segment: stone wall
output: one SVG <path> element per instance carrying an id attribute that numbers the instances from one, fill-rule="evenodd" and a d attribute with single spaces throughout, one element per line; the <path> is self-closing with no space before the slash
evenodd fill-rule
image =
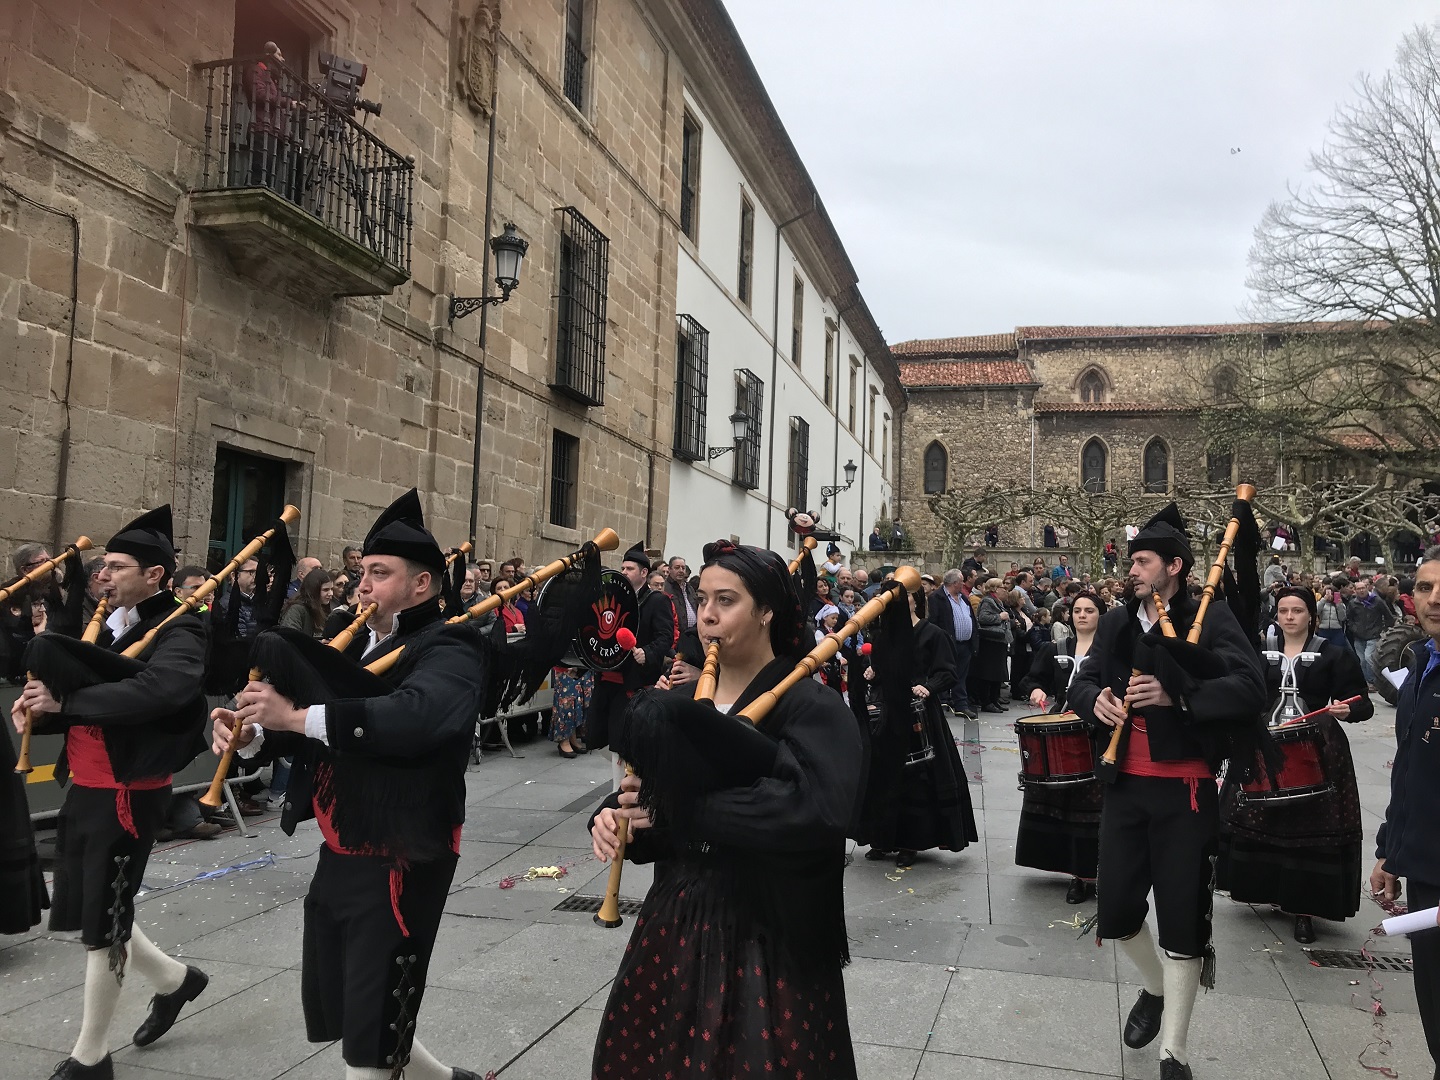
<path id="1" fill-rule="evenodd" d="M 440 542 L 457 545 L 469 532 L 479 315 L 443 330 L 447 293 L 481 294 L 488 121 L 457 94 L 456 65 L 462 36 L 449 4 L 427 0 L 341 2 L 298 0 L 295 6 L 330 33 L 321 46 L 371 65 L 364 93 L 385 105 L 369 129 L 416 164 L 412 278 L 385 298 L 320 299 L 288 292 L 240 272 L 215 237 L 191 224 L 187 191 L 196 184 L 204 129 L 204 81 L 192 65 L 233 55 L 234 6 L 141 0 L 17 0 L 0 75 L 0 179 L 18 195 L 0 189 L 0 542 L 106 535 L 143 507 L 171 500 L 184 555 L 201 561 L 211 531 L 215 457 L 220 446 L 286 462 L 286 497 L 303 509 L 296 548 L 329 561 L 401 490 L 418 485 Z M 675 210 L 682 73 L 635 0 L 597 4 L 586 107 L 577 111 L 561 94 L 564 0 L 500 4 L 494 233 L 509 219 L 531 243 L 519 290 L 490 318 L 481 444 L 479 550 L 541 561 L 604 526 L 663 545 L 667 469 L 650 467 L 656 456 L 668 457 L 675 278 Z M 610 239 L 605 406 L 585 409 L 551 392 L 560 207 L 574 205 Z M 551 431 L 557 427 L 580 437 L 582 486 L 575 531 L 548 526 Z M 72 233 L 68 214 L 79 222 L 78 294 L 71 326 Z"/>

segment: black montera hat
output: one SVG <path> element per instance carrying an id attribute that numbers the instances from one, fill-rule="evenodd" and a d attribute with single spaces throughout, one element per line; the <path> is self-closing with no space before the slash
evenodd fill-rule
<path id="1" fill-rule="evenodd" d="M 365 540 L 362 552 L 363 556 L 384 555 L 401 557 L 437 573 L 443 573 L 445 569 L 445 557 L 433 536 L 425 526 L 422 509 L 417 490 L 413 488 L 392 503 L 377 519 Z"/>
<path id="2" fill-rule="evenodd" d="M 170 504 L 165 504 L 142 514 L 121 529 L 105 545 L 107 551 L 133 555 L 142 567 L 159 565 L 164 568 L 168 576 L 175 572 L 176 559 L 173 541 L 173 520 Z"/>
<path id="3" fill-rule="evenodd" d="M 637 542 L 634 546 L 625 553 L 622 561 L 631 562 L 648 570 L 651 566 L 651 562 L 644 548 L 642 543 Z"/>
<path id="4" fill-rule="evenodd" d="M 1140 529 L 1136 537 L 1129 542 L 1128 552 L 1132 555 L 1141 550 L 1155 551 L 1167 560 L 1179 558 L 1183 561 L 1182 575 L 1188 572 L 1195 562 L 1183 519 L 1176 503 L 1171 502 Z"/>

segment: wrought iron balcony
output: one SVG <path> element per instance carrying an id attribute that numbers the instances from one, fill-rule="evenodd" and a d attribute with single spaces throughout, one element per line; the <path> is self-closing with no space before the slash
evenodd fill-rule
<path id="1" fill-rule="evenodd" d="M 414 160 L 400 155 L 274 56 L 222 59 L 197 65 L 205 81 L 205 138 L 201 175 L 190 197 L 195 224 L 216 231 L 241 271 L 268 283 L 305 292 L 335 295 L 386 295 L 409 278 L 413 220 Z"/>

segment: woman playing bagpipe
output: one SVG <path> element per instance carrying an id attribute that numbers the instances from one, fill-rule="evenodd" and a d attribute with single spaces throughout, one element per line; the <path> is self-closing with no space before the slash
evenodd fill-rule
<path id="1" fill-rule="evenodd" d="M 635 769 L 589 822 L 595 853 L 605 861 L 617 855 L 617 823 L 623 816 L 634 835 L 623 853 L 633 861 L 656 863 L 654 883 L 645 900 L 601 1020 L 592 1066 L 594 1077 L 802 1075 L 842 1080 L 856 1076 L 841 970 L 848 958 L 843 896 L 844 842 L 855 812 L 862 774 L 862 746 L 854 718 L 838 694 L 812 679 L 810 622 L 783 559 L 771 551 L 719 541 L 706 546 L 697 597 L 698 634 L 718 655 L 718 685 L 702 677 L 695 690 L 714 697 L 696 701 L 691 687 L 643 692 L 630 702 L 616 749 Z M 790 685 L 778 698 L 767 694 L 784 680 Z"/>
<path id="2" fill-rule="evenodd" d="M 1097 865 L 1103 786 L 1093 775 L 1087 780 L 1062 783 L 1033 782 L 1029 771 L 1021 772 L 1025 780 L 1015 856 L 1016 865 L 1070 875 L 1071 879 L 1065 902 L 1079 905 L 1093 889 Z M 1070 685 L 1090 651 L 1105 603 L 1090 591 L 1076 595 L 1070 605 L 1070 623 L 1074 636 L 1057 643 L 1044 644 L 1037 650 L 1022 688 L 1033 707 L 1048 708 L 1048 714 L 1064 713 Z"/>
<path id="3" fill-rule="evenodd" d="M 493 715 L 503 697 L 534 690 L 570 639 L 549 636 L 540 620 L 530 627 L 523 662 L 506 668 L 514 654 L 476 626 L 444 620 L 440 594 L 446 559 L 425 525 L 417 491 L 411 489 L 380 515 L 365 541 L 358 604 L 378 608 L 345 649 L 329 648 L 298 631 L 281 628 L 259 635 L 251 680 L 238 695 L 236 710 L 214 709 L 216 753 L 238 746 L 245 757 L 294 755 L 280 825 L 289 835 L 303 819 L 316 818 L 324 842 L 304 908 L 301 996 L 307 1036 L 313 1042 L 341 1041 L 348 1080 L 466 1080 L 477 1074 L 440 1064 L 413 1036 L 440 919 L 455 869 L 465 811 L 465 772 L 477 717 Z"/>
<path id="4" fill-rule="evenodd" d="M 867 785 L 857 839 L 871 846 L 865 857 L 873 861 L 893 858 L 897 867 L 911 867 L 918 852 L 937 848 L 957 852 L 979 839 L 967 779 L 953 734 L 940 708 L 944 695 L 956 682 L 952 648 L 944 632 L 923 617 L 925 596 L 917 591 L 908 605 L 894 604 L 880 619 L 878 633 L 873 634 L 869 673 L 882 690 L 879 727 L 872 731 Z M 898 681 L 904 689 L 899 697 L 886 691 L 888 682 Z"/>
<path id="5" fill-rule="evenodd" d="M 203 751 L 205 631 L 200 618 L 181 609 L 166 585 L 176 568 L 169 505 L 144 513 L 109 540 L 100 579 L 115 605 L 107 621 L 114 638 L 108 649 L 51 634 L 40 634 L 27 648 L 26 665 L 34 674 L 11 713 L 19 731 L 28 712 L 35 730 L 63 728 L 66 742 L 54 766 L 57 782 L 73 777 L 59 820 L 50 930 L 79 932 L 88 951 L 81 1028 L 73 1051 L 53 1075 L 64 1080 L 106 1080 L 114 1073 L 109 1052 L 109 1032 L 127 962 L 156 990 L 149 1015 L 132 1038 L 136 1045 L 148 1045 L 171 1028 L 183 1005 L 205 990 L 207 975 L 162 953 L 135 923 L 135 902 L 154 839 L 170 801 L 171 776 Z"/>
<path id="6" fill-rule="evenodd" d="M 1264 656 L 1273 714 L 1270 729 L 1298 771 L 1310 770 L 1305 786 L 1276 789 L 1251 784 L 1251 791 L 1228 779 L 1221 793 L 1220 855 L 1217 867 L 1217 887 L 1229 890 L 1233 900 L 1254 904 L 1275 904 L 1294 917 L 1294 937 L 1303 944 L 1315 941 L 1313 917 L 1342 921 L 1358 912 L 1362 857 L 1361 814 L 1355 773 L 1347 738 L 1339 722 L 1362 722 L 1374 715 L 1360 666 L 1352 649 L 1317 636 L 1317 603 L 1309 588 L 1285 588 L 1277 596 L 1278 633 L 1267 631 Z"/>

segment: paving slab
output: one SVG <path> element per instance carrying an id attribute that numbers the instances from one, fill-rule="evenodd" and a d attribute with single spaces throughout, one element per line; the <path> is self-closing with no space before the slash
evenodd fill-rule
<path id="1" fill-rule="evenodd" d="M 1324 1064 L 1295 1003 L 1202 993 L 1195 1006 L 1188 1042 L 1189 1060 L 1198 1080 L 1236 1076 L 1254 1076 L 1274 1080 L 1315 1080 L 1326 1075 Z M 1125 1075 L 1141 1077 L 1158 1075 L 1158 1041 L 1143 1050 L 1123 1049 Z"/>
<path id="2" fill-rule="evenodd" d="M 1072 926 L 1058 921 L 1052 925 L 991 923 L 973 928 L 955 962 L 958 967 L 1056 976 L 1113 983 L 1115 979 L 1115 948 L 1108 942 L 1097 948 L 1091 934 L 1079 939 Z"/>
<path id="3" fill-rule="evenodd" d="M 1095 1080 L 1099 1077 L 1117 1077 L 1119 1073 L 1101 1074 L 1092 1072 L 981 1058 L 931 1051 L 924 1054 L 922 1063 L 914 1080 L 972 1080 L 982 1077 L 986 1080 Z"/>
<path id="4" fill-rule="evenodd" d="M 848 1012 L 853 1040 L 918 1050 L 924 1049 L 935 1017 L 952 976 L 941 966 L 923 965 L 861 957 L 854 959 L 844 972 Z"/>
<path id="5" fill-rule="evenodd" d="M 0 1013 L 7 1013 L 30 1005 L 82 984 L 84 977 L 83 947 L 78 943 L 78 935 L 30 938 L 0 952 Z"/>
<path id="6" fill-rule="evenodd" d="M 1371 1080 L 1379 1074 L 1364 1066 L 1389 1066 L 1404 1080 L 1422 1080 L 1431 1075 L 1435 1065 L 1429 1055 L 1422 1027 L 1415 1015 L 1392 1015 L 1375 1019 L 1368 1011 L 1347 1006 L 1301 1002 L 1298 1009 L 1324 1061 L 1330 1080 Z M 1392 998 L 1402 995 L 1384 994 L 1385 1009 L 1391 1011 Z"/>
<path id="7" fill-rule="evenodd" d="M 854 1046 L 858 1080 L 912 1080 L 919 1067 L 922 1053 L 917 1050 L 876 1044 L 856 1042 Z"/>

